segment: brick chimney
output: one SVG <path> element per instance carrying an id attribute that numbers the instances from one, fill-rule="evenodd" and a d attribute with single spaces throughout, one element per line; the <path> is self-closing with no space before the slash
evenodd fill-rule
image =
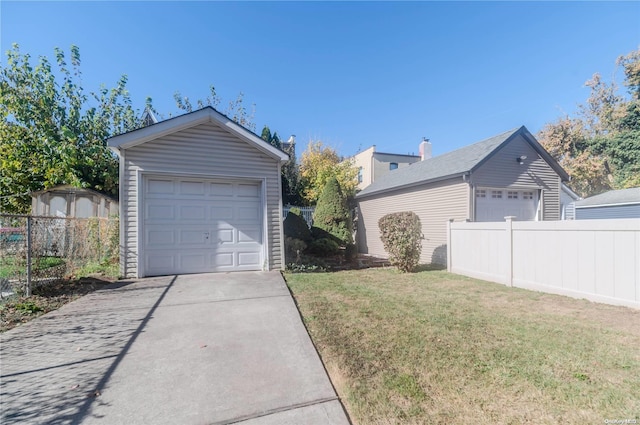
<path id="1" fill-rule="evenodd" d="M 421 160 L 423 161 L 432 157 L 432 146 L 429 140 L 429 139 L 423 137 L 423 139 L 419 146 L 419 155 L 421 156 Z"/>

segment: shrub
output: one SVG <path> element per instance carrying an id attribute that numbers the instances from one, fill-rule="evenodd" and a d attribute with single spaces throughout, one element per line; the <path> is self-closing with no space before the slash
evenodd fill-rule
<path id="1" fill-rule="evenodd" d="M 346 262 L 350 262 L 356 259 L 358 254 L 356 245 L 352 243 L 348 244 L 346 246 L 344 254 Z"/>
<path id="2" fill-rule="evenodd" d="M 334 240 L 327 238 L 321 238 L 315 240 L 311 242 L 307 250 L 312 254 L 320 256 L 330 256 L 335 255 L 339 252 L 340 248 L 338 244 Z"/>
<path id="3" fill-rule="evenodd" d="M 385 249 L 389 255 L 389 262 L 403 272 L 413 271 L 418 264 L 421 252 L 421 243 L 422 235 L 420 219 L 414 212 L 399 212 L 385 215 L 377 222 L 381 232 L 381 239 Z"/>
<path id="4" fill-rule="evenodd" d="M 322 193 L 318 201 L 314 214 L 314 226 L 321 230 L 323 230 L 337 239 L 342 246 L 346 245 L 353 242 L 352 231 L 353 226 L 351 216 L 346 199 L 343 195 L 336 177 L 333 177 L 328 180 Z"/>
<path id="5" fill-rule="evenodd" d="M 307 242 L 312 239 L 311 233 L 307 224 L 305 220 L 301 215 L 299 208 L 291 208 L 284 221 L 283 225 L 284 235 L 288 237 L 296 239 Z"/>
<path id="6" fill-rule="evenodd" d="M 294 238 L 293 237 L 285 236 L 285 257 L 286 263 L 294 262 L 298 262 L 303 251 L 307 248 L 307 244 L 303 240 Z"/>

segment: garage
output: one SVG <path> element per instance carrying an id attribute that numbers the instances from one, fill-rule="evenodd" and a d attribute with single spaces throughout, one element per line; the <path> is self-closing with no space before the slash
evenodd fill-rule
<path id="1" fill-rule="evenodd" d="M 281 166 L 289 156 L 263 140 L 259 136 L 209 106 L 199 110 L 153 124 L 109 139 L 108 144 L 120 158 L 120 215 L 121 275 L 134 278 L 178 274 L 264 270 L 276 270 L 284 268 L 284 251 L 282 223 Z"/>
<path id="2" fill-rule="evenodd" d="M 263 232 L 261 182 L 203 179 L 152 175 L 144 178 L 144 218 L 142 229 L 144 244 L 144 274 L 148 276 L 174 274 L 229 271 L 261 270 L 263 258 Z"/>
<path id="3" fill-rule="evenodd" d="M 516 189 L 492 188 L 480 187 L 475 190 L 476 210 L 476 217 L 475 221 L 486 222 L 504 221 L 504 217 L 509 216 L 514 216 L 517 221 L 532 221 L 537 219 L 538 203 L 538 191 L 531 189 Z"/>

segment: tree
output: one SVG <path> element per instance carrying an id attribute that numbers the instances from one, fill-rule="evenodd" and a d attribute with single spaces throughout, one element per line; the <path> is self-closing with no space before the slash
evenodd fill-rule
<path id="1" fill-rule="evenodd" d="M 18 45 L 14 44 L 7 54 L 7 64 L 0 71 L 0 210 L 13 213 L 27 213 L 30 208 L 30 192 L 48 188 L 60 184 L 66 184 L 98 190 L 112 195 L 117 193 L 118 177 L 118 160 L 106 145 L 106 139 L 110 136 L 132 130 L 140 126 L 140 120 L 131 105 L 129 94 L 126 89 L 127 77 L 123 75 L 112 90 L 103 86 L 96 92 L 86 93 L 81 85 L 80 52 L 78 46 L 71 46 L 69 59 L 61 49 L 55 48 L 55 73 L 49 60 L 43 56 L 39 57 L 37 65 L 32 66 L 30 55 L 21 53 Z"/>
<path id="2" fill-rule="evenodd" d="M 255 110 L 255 104 L 252 105 L 251 112 L 248 112 L 244 105 L 244 95 L 241 91 L 234 100 L 228 102 L 228 106 L 222 113 L 237 123 L 250 130 L 255 131 L 256 127 L 253 121 Z M 217 94 L 214 85 L 209 85 L 209 95 L 204 99 L 198 99 L 196 103 L 198 110 L 210 105 L 218 111 L 221 100 Z M 174 94 L 174 98 L 177 108 L 188 113 L 193 111 L 193 105 L 188 97 L 184 96 L 178 90 Z"/>
<path id="3" fill-rule="evenodd" d="M 276 131 L 272 134 L 268 126 L 265 125 L 262 131 L 261 138 L 265 141 L 278 149 L 282 149 L 282 143 Z"/>
<path id="4" fill-rule="evenodd" d="M 579 113 L 577 117 L 566 116 L 544 126 L 538 135 L 539 140 L 572 177 L 571 184 L 577 192 L 584 196 L 589 196 L 613 189 L 632 187 L 640 185 L 640 49 L 618 58 L 617 65 L 623 69 L 625 77 L 624 85 L 628 86 L 630 97 L 621 95 L 615 82 L 608 84 L 597 74 L 584 84 L 591 89 L 590 95 L 585 104 L 579 105 Z"/>
<path id="5" fill-rule="evenodd" d="M 300 165 L 300 173 L 302 188 L 302 194 L 307 203 L 311 205 L 316 203 L 330 178 L 335 177 L 337 180 L 346 198 L 355 196 L 355 189 L 357 185 L 357 169 L 350 160 L 346 160 L 342 161 L 335 150 L 322 144 L 321 140 L 316 142 L 310 142 L 305 152 L 303 152 Z"/>
<path id="6" fill-rule="evenodd" d="M 289 155 L 289 160 L 284 163 L 281 168 L 281 183 L 283 203 L 286 205 L 302 205 L 302 198 L 300 194 L 300 180 L 295 151 L 295 141 L 294 136 L 286 143 L 282 143 L 276 131 L 272 134 L 269 127 L 265 125 L 261 134 L 261 138 L 275 147 L 282 150 Z"/>
<path id="7" fill-rule="evenodd" d="M 313 220 L 314 228 L 312 232 L 317 236 L 321 236 L 325 233 L 341 245 L 345 246 L 353 243 L 353 225 L 346 198 L 343 193 L 336 177 L 332 176 L 328 180 L 318 201 L 314 214 Z M 316 231 L 320 228 L 321 232 Z"/>

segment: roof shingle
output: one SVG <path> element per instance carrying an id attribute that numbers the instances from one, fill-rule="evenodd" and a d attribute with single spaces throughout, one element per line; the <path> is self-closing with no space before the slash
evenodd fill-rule
<path id="1" fill-rule="evenodd" d="M 393 189 L 434 181 L 449 176 L 453 176 L 469 172 L 489 155 L 498 147 L 523 127 L 519 127 L 468 146 L 422 161 L 414 163 L 409 166 L 395 170 L 381 177 L 356 195 L 358 197 L 363 197 Z"/>

